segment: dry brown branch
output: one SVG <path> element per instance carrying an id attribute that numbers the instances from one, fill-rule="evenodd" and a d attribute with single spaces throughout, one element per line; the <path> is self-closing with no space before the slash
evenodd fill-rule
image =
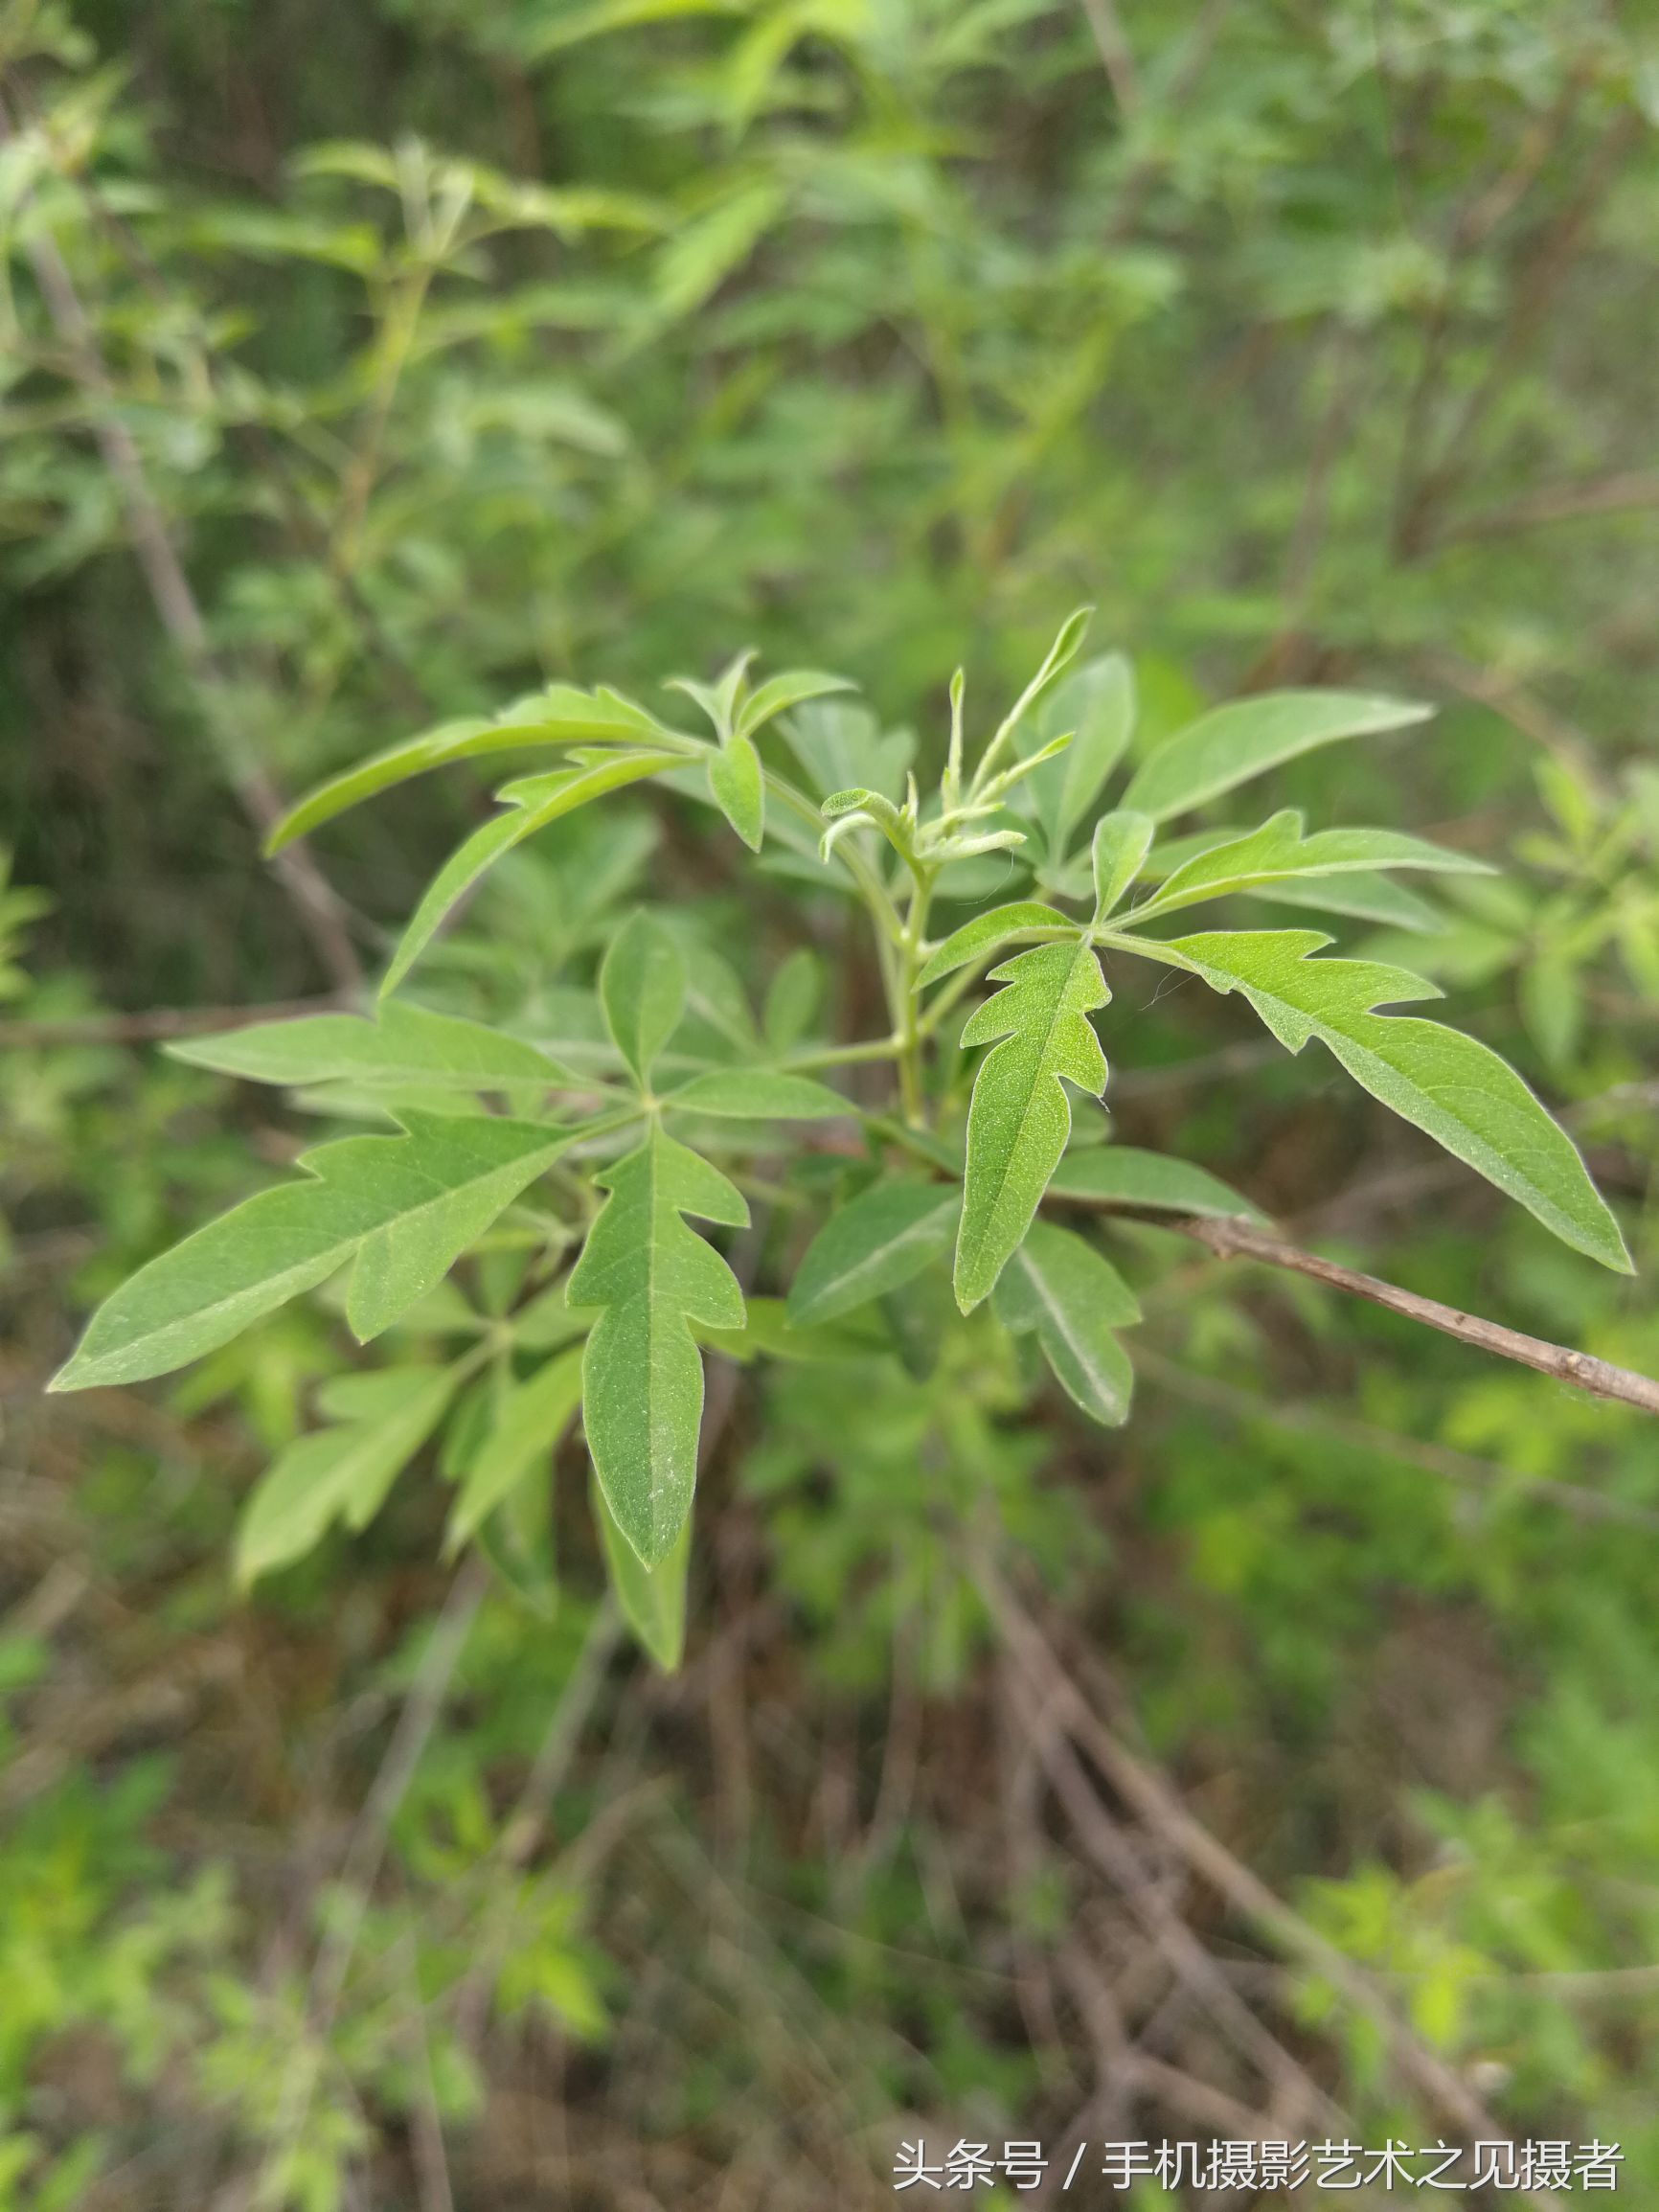
<path id="1" fill-rule="evenodd" d="M 1627 470 L 1586 483 L 1546 487 L 1503 505 L 1450 521 L 1441 531 L 1441 543 L 1499 536 L 1558 521 L 1608 513 L 1637 512 L 1659 507 L 1659 475 Z"/>
<path id="2" fill-rule="evenodd" d="M 1044 1671 L 1034 1662 L 1033 1642 L 1006 1632 L 1000 1580 L 987 1567 L 980 1579 L 1004 1632 L 1012 1674 L 1009 1685 L 1050 1785 L 1085 1854 L 1113 1883 L 1161 1949 L 1172 1972 L 1191 1988 L 1204 2012 L 1256 2067 L 1281 2106 L 1327 2126 L 1347 2127 L 1346 2115 L 1235 1990 L 1170 1900 L 1149 1880 L 1144 1853 L 1111 1815 L 1071 1745 L 1078 1728 L 1054 1701 Z"/>
<path id="3" fill-rule="evenodd" d="M 1132 117 L 1141 105 L 1141 91 L 1133 56 L 1113 0 L 1080 0 L 1099 57 L 1123 117 Z"/>
<path id="4" fill-rule="evenodd" d="M 174 546 L 165 514 L 151 492 L 138 446 L 118 410 L 115 389 L 67 264 L 49 231 L 34 226 L 27 233 L 27 252 L 34 274 L 75 382 L 90 404 L 96 445 L 123 498 L 130 542 L 163 629 L 195 680 L 214 728 L 233 744 L 224 681 L 214 656 L 204 619 Z M 319 958 L 339 992 L 354 992 L 363 977 L 341 902 L 303 846 L 292 846 L 272 863 Z M 231 767 L 231 782 L 243 811 L 263 837 L 284 812 L 283 801 L 261 765 L 243 760 Z M 16 134 L 9 109 L 0 100 L 0 146 L 12 142 Z"/>
<path id="5" fill-rule="evenodd" d="M 157 1009 L 135 1013 L 116 1013 L 55 1019 L 0 1021 L 0 1050 L 56 1049 L 104 1045 L 127 1046 L 211 1034 L 261 1022 L 342 1010 L 350 1001 L 336 992 L 312 997 L 260 1006 Z"/>
<path id="6" fill-rule="evenodd" d="M 981 1561 L 977 1578 L 1002 1635 L 1028 1676 L 1034 1708 L 1085 1750 L 1112 1790 L 1148 1827 L 1174 1847 L 1193 1872 L 1277 1949 L 1327 1983 L 1379 2030 L 1397 2074 L 1473 2139 L 1503 2142 L 1506 2133 L 1457 2071 L 1418 2038 L 1370 1975 L 1300 1916 L 1188 1812 L 1171 1784 L 1132 1751 L 1098 1717 L 1052 1649 L 1035 1621 L 989 1561 Z M 1560 2199 L 1549 2191 L 1521 2192 L 1534 2206 L 1560 2208 Z"/>
<path id="7" fill-rule="evenodd" d="M 1297 1247 L 1239 1218 L 1180 1219 L 1169 1224 L 1223 1259 L 1245 1259 L 1295 1272 L 1362 1298 L 1483 1350 L 1523 1365 L 1593 1395 L 1659 1416 L 1659 1381 L 1582 1352 L 1535 1337 L 1445 1305 Z"/>

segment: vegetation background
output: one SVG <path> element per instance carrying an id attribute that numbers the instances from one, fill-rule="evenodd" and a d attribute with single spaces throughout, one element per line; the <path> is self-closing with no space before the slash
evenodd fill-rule
<path id="1" fill-rule="evenodd" d="M 1638 2203 L 1659 2174 L 1658 1453 L 1650 1425 L 1331 1295 L 1139 1232 L 1138 1414 L 1108 1439 L 1011 1372 L 713 1371 L 688 1666 L 663 1679 L 622 1647 L 575 1499 L 557 1613 L 441 1555 L 443 1480 L 406 1479 L 375 1526 L 240 1596 L 227 1568 L 239 1502 L 344 1357 L 327 1311 L 293 1309 L 173 1383 L 42 1402 L 37 1391 L 98 1294 L 300 1147 L 305 1116 L 155 1050 L 233 1006 L 316 1000 L 368 970 L 483 793 L 434 780 L 340 823 L 286 876 L 256 859 L 280 797 L 355 756 L 555 676 L 648 688 L 737 651 L 844 670 L 936 752 L 949 669 L 1011 696 L 1079 598 L 1135 663 L 1143 746 L 1223 693 L 1335 680 L 1437 701 L 1430 728 L 1306 760 L 1281 781 L 1310 815 L 1420 828 L 1510 868 L 1368 935 L 1456 991 L 1456 1018 L 1510 1055 L 1575 1129 L 1646 1270 L 1628 1285 L 1577 1257 L 1355 1091 L 1184 991 L 1116 1005 L 1120 1132 L 1203 1159 L 1320 1248 L 1493 1317 L 1659 1371 L 1652 1048 L 1659 997 L 1659 759 L 1654 755 L 1659 13 L 1648 0 L 76 0 L 0 4 L 0 812 L 12 868 L 1 903 L 0 2206 L 7 2212 L 880 2206 L 900 2141 L 1307 2135 L 1614 2139 Z M 560 1029 L 623 912 L 658 900 L 758 997 L 800 934 L 786 877 L 746 904 L 723 842 L 642 803 L 504 865 L 430 969 L 432 1002 Z M 831 925 L 819 950 L 850 1014 L 871 984 Z"/>

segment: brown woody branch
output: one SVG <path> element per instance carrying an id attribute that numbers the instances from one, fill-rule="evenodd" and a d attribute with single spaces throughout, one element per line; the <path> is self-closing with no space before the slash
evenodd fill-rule
<path id="1" fill-rule="evenodd" d="M 1659 1416 L 1659 1381 L 1593 1356 L 1515 1331 L 1291 1245 L 1242 1219 L 1181 1219 L 1170 1224 L 1223 1259 L 1245 1259 L 1295 1272 L 1357 1296 L 1485 1351 L 1524 1365 L 1588 1393 Z"/>
<path id="2" fill-rule="evenodd" d="M 142 1012 L 102 1014 L 59 1018 L 0 1021 L 0 1050 L 29 1050 L 100 1046 L 128 1046 L 212 1034 L 278 1019 L 342 1011 L 351 1003 L 340 994 L 330 993 L 304 999 L 255 1006 L 155 1009 Z"/>
<path id="3" fill-rule="evenodd" d="M 163 629 L 196 681 L 211 720 L 219 734 L 228 736 L 230 720 L 224 678 L 215 659 L 205 623 L 161 509 L 151 491 L 138 447 L 118 409 L 115 389 L 66 263 L 49 231 L 31 230 L 26 247 L 34 275 L 65 355 L 70 376 L 92 406 L 94 441 L 124 500 L 128 537 Z M 272 864 L 321 962 L 339 992 L 360 990 L 363 973 L 349 932 L 344 905 L 304 847 L 290 846 Z M 247 762 L 231 767 L 231 782 L 243 811 L 263 837 L 284 812 L 283 801 L 261 765 Z M 0 100 L 0 146 L 16 136 L 9 110 Z"/>
<path id="4" fill-rule="evenodd" d="M 1441 543 L 1507 536 L 1514 532 L 1586 516 L 1644 511 L 1659 507 L 1659 475 L 1648 472 L 1627 471 L 1587 482 L 1547 487 L 1507 504 L 1450 521 L 1441 532 Z"/>
<path id="5" fill-rule="evenodd" d="M 1171 1781 L 1134 1751 L 1102 1720 L 1053 1649 L 1037 1621 L 987 1557 L 981 1556 L 975 1576 L 1006 1647 L 1030 1686 L 1030 1724 L 1038 1748 L 1059 1731 L 1088 1758 L 1118 1798 L 1273 1947 L 1330 1986 L 1351 2010 L 1369 2019 L 1380 2034 L 1396 2074 L 1475 2140 L 1508 2142 L 1508 2132 L 1486 2109 L 1464 2076 L 1420 2039 L 1374 1977 L 1301 1916 L 1190 1813 Z M 1558 2210 L 1562 2201 L 1551 2191 L 1523 2191 L 1524 2201 Z"/>

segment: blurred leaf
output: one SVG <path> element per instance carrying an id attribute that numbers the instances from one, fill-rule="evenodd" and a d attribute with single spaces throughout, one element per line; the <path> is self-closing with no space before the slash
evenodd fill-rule
<path id="1" fill-rule="evenodd" d="M 1120 804 L 1162 821 L 1202 805 L 1256 776 L 1317 747 L 1343 739 L 1396 730 L 1425 720 L 1434 710 L 1425 706 L 1359 695 L 1313 691 L 1271 693 L 1233 701 L 1214 709 L 1153 751 L 1134 773 Z"/>
<path id="2" fill-rule="evenodd" d="M 1049 1195 L 1200 1216 L 1243 1217 L 1260 1221 L 1267 1219 L 1251 1202 L 1203 1168 L 1158 1152 L 1110 1144 L 1068 1152 L 1057 1168 L 1049 1185 Z"/>
<path id="3" fill-rule="evenodd" d="M 548 1461 L 578 1409 L 581 1399 L 581 1352 L 572 1348 L 548 1360 L 532 1379 L 511 1384 L 495 1402 L 492 1421 L 466 1463 L 445 1533 L 445 1550 L 452 1552 L 465 1542 L 519 1482 Z"/>
<path id="4" fill-rule="evenodd" d="M 236 1574 L 241 1586 L 308 1553 L 335 1519 L 360 1532 L 379 1510 L 394 1480 L 436 1428 L 455 1389 L 456 1372 L 407 1368 L 353 1378 L 357 1391 L 336 1391 L 327 1406 L 343 1424 L 299 1439 L 284 1452 L 259 1483 L 244 1509 L 237 1539 Z"/>
<path id="5" fill-rule="evenodd" d="M 761 1068 L 706 1071 L 663 1099 L 663 1106 L 727 1119 L 804 1121 L 847 1117 L 855 1111 L 852 1102 L 825 1084 L 806 1076 Z"/>
<path id="6" fill-rule="evenodd" d="M 606 1028 L 642 1090 L 648 1087 L 652 1067 L 680 1020 L 687 991 L 684 966 L 672 939 L 643 910 L 632 915 L 608 947 L 600 970 L 600 993 Z"/>
<path id="7" fill-rule="evenodd" d="M 625 1617 L 643 1648 L 664 1673 L 676 1673 L 683 1655 L 686 1621 L 686 1598 L 691 1544 L 690 1513 L 665 1554 L 655 1564 L 645 1564 L 610 1511 L 602 1485 L 596 1479 L 591 1488 L 592 1502 L 601 1536 L 609 1583 Z"/>
<path id="8" fill-rule="evenodd" d="M 998 1318 L 1012 1332 L 1034 1331 L 1050 1366 L 1074 1402 L 1091 1418 L 1107 1425 L 1119 1425 L 1126 1419 L 1133 1383 L 1131 1364 L 1112 1332 L 1140 1320 L 1140 1307 L 1113 1266 L 1080 1236 L 1040 1220 L 1034 1221 L 997 1280 L 993 1302 Z"/>
<path id="9" fill-rule="evenodd" d="M 248 1080 L 279 1084 L 310 1083 L 345 1077 L 373 1086 L 408 1084 L 473 1091 L 517 1086 L 542 1087 L 571 1080 L 567 1072 L 534 1046 L 480 1024 L 389 1000 L 374 1021 L 348 1015 L 327 1015 L 254 1024 L 216 1035 L 170 1043 L 165 1049 L 175 1059 Z"/>
<path id="10" fill-rule="evenodd" d="M 829 1321 L 896 1288 L 948 1250 L 960 1216 L 961 1193 L 952 1187 L 912 1178 L 885 1178 L 832 1212 L 802 1258 L 787 1297 L 791 1320 L 804 1326 Z"/>

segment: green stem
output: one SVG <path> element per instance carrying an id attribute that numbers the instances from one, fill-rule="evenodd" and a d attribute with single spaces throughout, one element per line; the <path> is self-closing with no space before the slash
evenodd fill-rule
<path id="1" fill-rule="evenodd" d="M 883 1041 L 867 1053 L 859 1047 L 855 1057 L 879 1058 L 898 1052 L 906 1114 L 911 1115 L 912 1083 L 917 1119 L 921 1109 L 917 1043 L 914 1034 L 916 955 L 921 942 L 921 930 L 916 926 L 917 901 L 914 893 L 909 913 L 902 921 L 889 890 L 866 855 L 845 842 L 834 849 L 846 866 L 869 912 L 875 931 L 879 965 L 895 1042 Z M 775 770 L 765 770 L 766 786 L 784 804 L 816 829 L 822 830 L 822 814 L 814 802 Z M 924 923 L 926 900 L 922 899 L 921 919 Z"/>
<path id="2" fill-rule="evenodd" d="M 900 1054 L 903 1044 L 902 1036 L 897 1034 L 884 1038 L 815 1050 L 789 1057 L 780 1063 L 783 1070 L 789 1072 L 803 1072 L 815 1068 L 896 1059 Z"/>
<path id="3" fill-rule="evenodd" d="M 926 1114 L 922 1079 L 922 1044 L 917 978 L 922 956 L 928 912 L 936 872 L 920 866 L 914 870 L 914 885 L 898 951 L 898 970 L 895 982 L 895 1027 L 898 1039 L 898 1068 L 902 1112 L 908 1125 L 925 1129 Z"/>

